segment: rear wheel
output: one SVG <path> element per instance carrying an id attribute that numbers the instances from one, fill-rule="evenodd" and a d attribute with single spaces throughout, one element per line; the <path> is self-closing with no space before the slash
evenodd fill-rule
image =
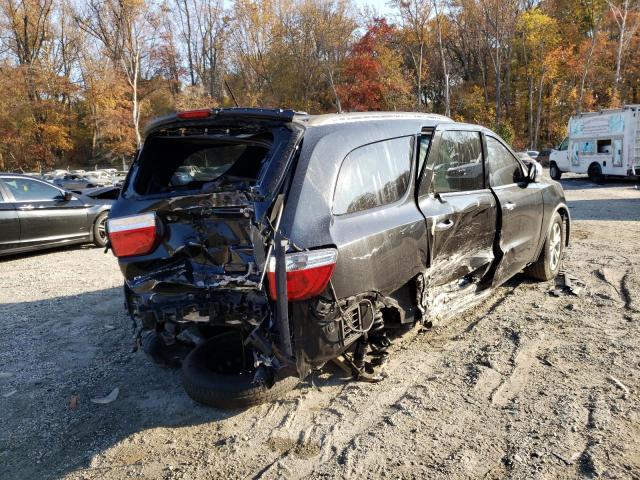
<path id="1" fill-rule="evenodd" d="M 562 173 L 555 162 L 551 162 L 549 169 L 549 171 L 550 175 L 553 180 L 560 180 Z"/>
<path id="2" fill-rule="evenodd" d="M 106 227 L 108 212 L 107 211 L 100 213 L 94 222 L 93 229 L 93 240 L 95 245 L 102 248 L 106 246 L 108 240 L 107 235 Z"/>
<path id="3" fill-rule="evenodd" d="M 599 163 L 592 163 L 588 169 L 588 175 L 591 181 L 598 184 L 602 184 L 604 181 L 604 176 L 602 173 L 602 169 Z"/>
<path id="4" fill-rule="evenodd" d="M 278 378 L 270 388 L 262 381 L 254 382 L 255 372 L 252 351 L 242 348 L 242 338 L 237 332 L 231 332 L 222 335 L 218 335 L 197 346 L 191 351 L 182 364 L 182 383 L 187 394 L 195 401 L 207 405 L 224 409 L 243 408 L 274 400 L 295 387 L 298 383 L 298 379 L 294 377 Z"/>
<path id="5" fill-rule="evenodd" d="M 555 278 L 560 269 L 564 245 L 564 237 L 563 220 L 559 213 L 555 213 L 550 226 L 543 248 L 537 261 L 527 268 L 526 273 L 532 277 L 543 281 L 547 281 Z"/>

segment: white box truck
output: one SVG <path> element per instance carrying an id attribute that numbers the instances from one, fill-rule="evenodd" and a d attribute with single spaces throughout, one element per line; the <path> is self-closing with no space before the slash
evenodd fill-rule
<path id="1" fill-rule="evenodd" d="M 563 172 L 586 173 L 593 182 L 600 183 L 608 176 L 640 176 L 640 105 L 628 105 L 623 108 L 584 113 L 571 117 L 568 129 L 569 135 L 556 150 L 551 153 L 549 161 L 550 175 L 555 179 L 559 179 Z"/>

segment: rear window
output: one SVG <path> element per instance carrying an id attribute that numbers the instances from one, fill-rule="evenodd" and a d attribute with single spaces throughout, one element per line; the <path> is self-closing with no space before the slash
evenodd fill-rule
<path id="1" fill-rule="evenodd" d="M 189 137 L 171 136 L 150 138 L 146 142 L 139 161 L 139 171 L 136 177 L 134 188 L 138 194 L 148 195 L 201 189 L 205 187 L 220 188 L 230 184 L 250 186 L 256 182 L 270 150 L 273 140 L 269 133 L 258 136 L 237 138 L 212 139 L 205 136 Z"/>

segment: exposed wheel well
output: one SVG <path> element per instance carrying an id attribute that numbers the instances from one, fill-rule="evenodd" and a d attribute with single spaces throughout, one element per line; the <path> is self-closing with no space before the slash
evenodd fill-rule
<path id="1" fill-rule="evenodd" d="M 596 166 L 600 168 L 602 168 L 602 167 L 599 162 L 595 161 L 594 161 L 589 165 L 588 169 L 589 171 L 592 167 Z"/>
<path id="2" fill-rule="evenodd" d="M 569 246 L 570 231 L 570 227 L 569 214 L 567 209 L 563 206 L 562 206 L 557 209 L 557 211 L 560 215 L 565 226 L 565 246 Z"/>

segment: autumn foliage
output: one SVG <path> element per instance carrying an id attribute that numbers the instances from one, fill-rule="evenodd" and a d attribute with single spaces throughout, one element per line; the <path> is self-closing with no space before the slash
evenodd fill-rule
<path id="1" fill-rule="evenodd" d="M 151 118 L 177 110 L 210 106 L 247 106 L 288 107 L 313 113 L 376 110 L 404 110 L 449 113 L 454 118 L 495 128 L 518 148 L 541 148 L 554 145 L 565 135 L 567 120 L 573 113 L 640 102 L 640 0 L 601 0 L 522 2 L 515 0 L 390 0 L 388 15 L 360 11 L 353 0 L 13 0 L 0 0 L 0 171 L 114 164 L 129 161 L 140 141 L 144 124 Z"/>
<path id="2" fill-rule="evenodd" d="M 351 48 L 349 54 L 342 65 L 341 74 L 343 79 L 349 79 L 349 82 L 341 83 L 338 88 L 338 93 L 342 100 L 343 109 L 356 111 L 383 110 L 398 110 L 410 108 L 407 98 L 410 94 L 410 86 L 407 81 L 402 62 L 402 57 L 398 53 L 397 42 L 399 38 L 397 28 L 388 24 L 385 18 L 374 18 L 364 34 Z"/>

